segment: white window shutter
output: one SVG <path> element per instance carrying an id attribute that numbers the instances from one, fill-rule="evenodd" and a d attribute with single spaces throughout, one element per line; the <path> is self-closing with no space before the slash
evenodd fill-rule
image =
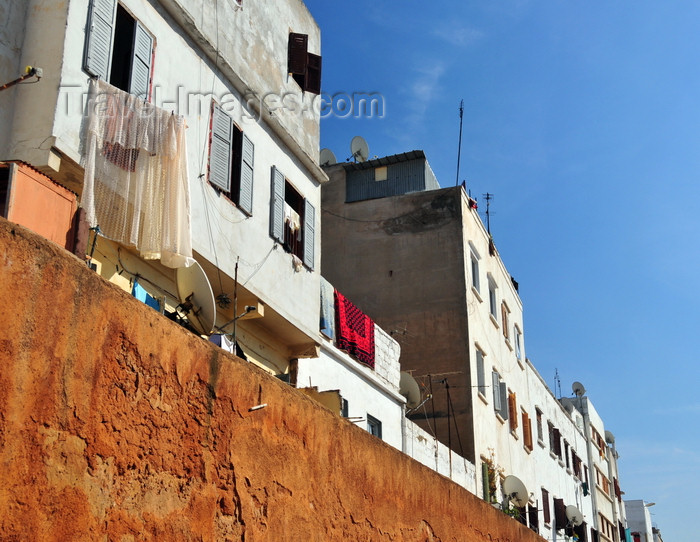
<path id="1" fill-rule="evenodd" d="M 212 111 L 212 132 L 209 163 L 209 181 L 218 188 L 228 193 L 231 186 L 231 163 L 232 141 L 232 131 L 233 125 L 232 120 L 221 108 L 218 104 L 214 103 Z"/>
<path id="2" fill-rule="evenodd" d="M 90 74 L 108 82 L 111 65 L 113 37 L 117 4 L 117 0 L 91 0 L 88 24 L 86 31 L 86 40 L 83 67 Z"/>
<path id="3" fill-rule="evenodd" d="M 152 55 L 153 47 L 153 38 L 137 20 L 134 35 L 133 54 L 129 86 L 129 93 L 145 100 L 148 99 L 150 84 Z"/>
<path id="4" fill-rule="evenodd" d="M 284 212 L 285 190 L 285 176 L 273 165 L 271 175 L 271 194 L 270 217 L 270 235 L 278 242 L 283 243 L 284 237 Z"/>
<path id="5" fill-rule="evenodd" d="M 253 191 L 254 145 L 250 139 L 243 133 L 242 138 L 240 182 L 239 206 L 247 215 L 252 215 Z"/>
<path id="6" fill-rule="evenodd" d="M 305 200 L 304 220 L 303 239 L 304 247 L 303 256 L 303 262 L 308 268 L 313 269 L 314 265 L 314 249 L 315 227 L 315 207 L 307 200 Z"/>

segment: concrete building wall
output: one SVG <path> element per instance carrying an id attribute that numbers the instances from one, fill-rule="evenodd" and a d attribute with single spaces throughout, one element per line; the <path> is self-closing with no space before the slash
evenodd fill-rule
<path id="1" fill-rule="evenodd" d="M 655 542 L 654 532 L 652 524 L 650 512 L 645 501 L 641 500 L 625 500 L 625 507 L 627 511 L 627 520 L 629 529 L 633 533 L 639 533 L 639 537 L 640 542 Z"/>
<path id="2" fill-rule="evenodd" d="M 466 291 L 459 188 L 423 192 L 345 204 L 345 172 L 341 164 L 328 170 L 331 181 L 323 187 L 322 194 L 324 212 L 322 274 L 394 338 L 401 345 L 401 362 L 403 370 L 408 370 L 434 397 L 425 405 L 438 438 L 445 444 L 452 438 L 453 450 L 473 462 L 472 417 L 468 352 Z M 424 429 L 428 429 L 423 415 L 414 414 L 412 419 Z M 447 393 L 450 389 L 450 405 Z"/>
<path id="3" fill-rule="evenodd" d="M 92 272 L 80 260 L 22 227 L 0 220 L 0 296 L 12 298 L 16 310 L 9 311 L 0 332 L 0 497 L 0 533 L 9 538 L 54 541 L 73 539 L 169 541 L 182 540 L 403 540 L 411 542 L 430 540 L 511 540 L 535 542 L 541 538 L 460 487 L 327 410 L 289 386 L 179 327 Z"/>

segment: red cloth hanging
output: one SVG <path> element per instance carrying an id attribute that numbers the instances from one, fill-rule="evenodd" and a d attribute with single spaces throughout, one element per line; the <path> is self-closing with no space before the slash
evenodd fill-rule
<path id="1" fill-rule="evenodd" d="M 339 349 L 344 350 L 359 361 L 374 369 L 375 365 L 375 348 L 374 325 L 373 320 L 361 311 L 341 293 L 336 290 L 334 291 L 336 320 L 336 344 Z"/>

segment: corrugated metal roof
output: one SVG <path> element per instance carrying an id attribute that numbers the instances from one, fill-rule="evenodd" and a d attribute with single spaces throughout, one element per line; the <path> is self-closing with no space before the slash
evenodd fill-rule
<path id="1" fill-rule="evenodd" d="M 425 159 L 426 157 L 422 150 L 415 150 L 407 152 L 375 159 L 360 163 L 349 162 L 347 163 L 343 163 L 343 166 L 346 171 L 355 171 L 367 169 L 394 164 L 406 161 L 418 159 Z"/>

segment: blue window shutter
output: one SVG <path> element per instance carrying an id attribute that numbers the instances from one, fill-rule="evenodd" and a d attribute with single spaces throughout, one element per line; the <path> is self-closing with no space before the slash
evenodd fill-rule
<path id="1" fill-rule="evenodd" d="M 303 256 L 303 262 L 308 268 L 313 269 L 314 265 L 314 249 L 315 227 L 315 207 L 307 200 L 305 200 L 304 220 L 303 239 L 304 247 Z"/>
<path id="2" fill-rule="evenodd" d="M 152 52 L 153 48 L 153 39 L 137 20 L 134 35 L 133 54 L 129 86 L 129 93 L 146 100 L 148 99 L 150 84 Z"/>
<path id="3" fill-rule="evenodd" d="M 498 373 L 494 371 L 492 374 L 492 385 L 494 405 L 494 410 L 499 413 L 502 409 L 501 405 L 500 384 L 500 378 Z"/>
<path id="4" fill-rule="evenodd" d="M 209 182 L 225 192 L 229 192 L 231 184 L 231 173 L 232 131 L 233 125 L 232 120 L 221 108 L 218 104 L 214 103 L 212 111 L 212 127 L 211 142 L 209 162 Z"/>
<path id="5" fill-rule="evenodd" d="M 273 165 L 271 176 L 271 194 L 270 217 L 270 235 L 277 241 L 282 243 L 284 238 L 284 212 L 285 190 L 285 176 Z"/>
<path id="6" fill-rule="evenodd" d="M 103 80 L 108 80 L 111 64 L 113 37 L 117 4 L 117 0 L 90 0 L 90 12 L 86 34 L 86 40 L 83 66 L 86 72 Z"/>
<path id="7" fill-rule="evenodd" d="M 242 136 L 242 155 L 240 177 L 240 183 L 239 206 L 247 215 L 252 215 L 253 191 L 253 178 L 254 156 L 254 145 L 250 139 L 244 134 Z"/>

